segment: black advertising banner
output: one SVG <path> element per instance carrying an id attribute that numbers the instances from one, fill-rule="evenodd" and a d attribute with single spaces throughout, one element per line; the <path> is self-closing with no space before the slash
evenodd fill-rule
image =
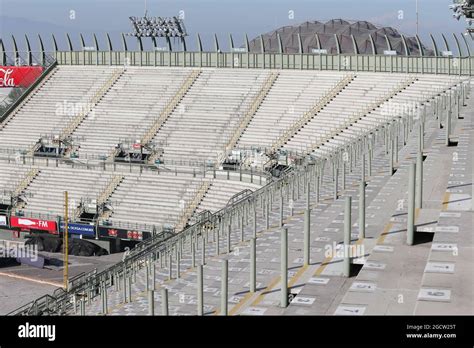
<path id="1" fill-rule="evenodd" d="M 99 226 L 98 229 L 100 237 L 107 238 L 122 239 L 126 240 L 139 241 L 145 240 L 151 237 L 151 232 L 143 232 L 135 230 L 130 229 L 126 229 L 111 227 Z"/>

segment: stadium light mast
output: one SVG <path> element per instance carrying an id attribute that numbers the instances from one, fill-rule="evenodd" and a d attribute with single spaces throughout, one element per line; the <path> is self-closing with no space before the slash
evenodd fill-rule
<path id="1" fill-rule="evenodd" d="M 419 35 L 419 11 L 418 0 L 416 0 L 416 34 Z"/>
<path id="2" fill-rule="evenodd" d="M 185 38 L 188 34 L 185 27 L 183 19 L 176 16 L 172 17 L 151 17 L 147 16 L 147 10 L 145 7 L 145 15 L 142 17 L 137 17 L 133 16 L 129 17 L 133 30 L 131 33 L 127 33 L 126 35 L 135 37 L 139 39 L 148 37 L 152 39 L 159 38 L 165 38 L 170 45 L 170 38 L 179 38 L 183 42 Z"/>

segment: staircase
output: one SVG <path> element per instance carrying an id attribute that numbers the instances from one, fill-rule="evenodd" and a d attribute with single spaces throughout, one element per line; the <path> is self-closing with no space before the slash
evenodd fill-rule
<path id="1" fill-rule="evenodd" d="M 18 197 L 32 182 L 37 176 L 40 172 L 40 170 L 36 168 L 32 168 L 25 176 L 16 187 L 14 191 L 13 192 L 13 197 Z M 17 201 L 17 203 L 15 207 L 15 209 L 21 209 L 24 207 L 25 203 L 20 201 Z"/>
<path id="2" fill-rule="evenodd" d="M 14 196 L 17 196 L 21 194 L 21 192 L 25 190 L 40 172 L 38 168 L 32 168 L 26 175 L 16 188 L 15 188 L 14 192 Z"/>
<path id="3" fill-rule="evenodd" d="M 145 145 L 150 143 L 153 139 L 159 130 L 173 112 L 178 105 L 201 74 L 201 70 L 193 70 L 185 80 L 179 89 L 174 96 L 174 97 L 169 100 L 164 108 L 160 113 L 151 126 L 141 139 L 141 144 Z"/>
<path id="4" fill-rule="evenodd" d="M 195 193 L 194 198 L 183 211 L 178 220 L 175 230 L 179 232 L 184 229 L 187 223 L 192 216 L 211 186 L 211 181 L 203 181 L 202 183 Z"/>
<path id="5" fill-rule="evenodd" d="M 368 105 L 361 110 L 355 113 L 347 120 L 343 124 L 339 124 L 333 131 L 322 137 L 317 141 L 306 148 L 304 151 L 305 154 L 310 154 L 317 149 L 352 125 L 353 124 L 364 118 L 367 114 L 376 109 L 399 93 L 404 89 L 411 85 L 416 81 L 416 77 L 410 77 L 395 88 L 386 95 L 378 99 L 374 102 Z"/>
<path id="6" fill-rule="evenodd" d="M 272 72 L 268 77 L 262 86 L 259 92 L 255 97 L 245 112 L 238 126 L 224 148 L 222 153 L 219 154 L 217 163 L 221 163 L 226 159 L 227 155 L 234 147 L 249 124 L 262 103 L 270 91 L 275 82 L 279 76 L 279 72 Z"/>
<path id="7" fill-rule="evenodd" d="M 95 94 L 91 99 L 88 104 L 88 108 L 83 111 L 74 118 L 70 123 L 60 134 L 60 139 L 64 139 L 71 135 L 74 131 L 82 122 L 87 115 L 93 108 L 104 96 L 112 87 L 116 82 L 123 74 L 126 70 L 124 68 L 120 68 L 115 70 L 112 75 L 104 84 Z"/>
<path id="8" fill-rule="evenodd" d="M 97 206 L 99 207 L 106 203 L 110 197 L 120 184 L 123 180 L 125 177 L 121 174 L 116 174 L 118 175 L 114 175 L 99 195 L 97 199 Z M 101 212 L 103 213 L 98 218 L 103 220 L 106 219 L 110 216 L 111 212 L 112 211 L 109 211 L 105 212 Z"/>
<path id="9" fill-rule="evenodd" d="M 87 107 L 74 117 L 70 123 L 61 131 L 59 135 L 59 139 L 63 141 L 73 134 L 76 129 L 83 121 L 92 110 L 100 101 L 104 96 L 112 87 L 116 82 L 123 74 L 125 72 L 125 68 L 119 68 L 114 71 L 109 79 L 104 83 L 102 87 L 98 89 L 92 98 L 87 102 Z M 37 143 L 28 151 L 28 155 L 32 156 L 37 148 Z"/>
<path id="10" fill-rule="evenodd" d="M 355 76 L 354 74 L 349 74 L 343 78 L 332 88 L 328 92 L 328 93 L 316 102 L 311 109 L 304 113 L 300 119 L 299 119 L 286 130 L 278 139 L 273 142 L 271 149 L 271 153 L 275 152 L 285 144 L 295 134 L 307 123 L 326 106 L 333 99 L 346 87 L 354 80 Z"/>

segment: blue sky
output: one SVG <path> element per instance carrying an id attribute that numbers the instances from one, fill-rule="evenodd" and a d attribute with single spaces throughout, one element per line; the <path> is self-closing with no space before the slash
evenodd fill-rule
<path id="1" fill-rule="evenodd" d="M 187 29 L 191 36 L 190 40 L 194 43 L 196 33 L 200 33 L 209 48 L 211 35 L 218 33 L 223 46 L 227 47 L 227 34 L 232 33 L 237 44 L 241 42 L 244 33 L 248 33 L 251 38 L 261 33 L 268 32 L 281 26 L 295 24 L 310 20 L 326 20 L 337 18 L 367 20 L 377 24 L 394 27 L 409 35 L 413 35 L 416 31 L 415 0 L 243 0 L 147 0 L 147 7 L 150 15 L 168 16 L 177 15 L 180 11 L 184 11 Z M 44 35 L 55 34 L 64 42 L 64 32 L 69 32 L 76 43 L 79 32 L 83 32 L 89 41 L 91 32 L 98 33 L 100 44 L 104 42 L 103 37 L 105 32 L 110 32 L 114 39 L 122 32 L 128 32 L 130 28 L 128 16 L 144 14 L 145 0 L 0 0 L 0 35 L 8 44 L 11 33 L 22 37 L 26 32 L 29 36 L 38 32 Z M 420 35 L 425 42 L 430 32 L 439 37 L 441 32 L 450 35 L 454 32 L 458 34 L 464 31 L 466 22 L 453 20 L 451 11 L 448 7 L 452 0 L 419 0 L 420 18 Z M 293 11 L 294 19 L 289 19 L 289 11 Z"/>

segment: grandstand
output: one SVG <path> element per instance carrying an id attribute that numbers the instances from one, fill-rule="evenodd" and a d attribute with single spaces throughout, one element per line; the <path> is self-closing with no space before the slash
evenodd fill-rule
<path id="1" fill-rule="evenodd" d="M 156 300 L 167 314 L 237 314 L 241 315 L 320 314 L 384 314 L 389 313 L 424 314 L 439 310 L 457 314 L 468 314 L 472 296 L 465 296 L 457 279 L 447 291 L 449 279 L 432 277 L 437 264 L 445 262 L 435 253 L 452 239 L 441 237 L 444 220 L 458 215 L 463 222 L 469 218 L 469 209 L 456 200 L 471 200 L 469 193 L 449 191 L 453 198 L 443 196 L 449 189 L 466 184 L 464 176 L 445 171 L 439 160 L 449 158 L 456 144 L 466 166 L 471 160 L 465 153 L 472 148 L 472 113 L 463 106 L 472 105 L 470 86 L 472 58 L 413 55 L 397 56 L 261 52 L 93 52 L 55 51 L 56 62 L 47 68 L 39 81 L 8 112 L 0 125 L 0 188 L 2 194 L 2 215 L 9 218 L 9 228 L 23 228 L 12 224 L 18 218 L 58 222 L 57 234 L 64 217 L 63 192 L 69 191 L 69 222 L 95 227 L 95 237 L 120 246 L 120 239 L 141 242 L 123 261 L 99 273 L 82 275 L 69 281 L 68 291 L 59 290 L 16 310 L 10 314 L 153 314 Z M 400 282 L 413 280 L 402 269 L 409 261 L 415 278 L 404 291 L 409 304 L 392 311 L 390 275 L 401 272 Z M 351 244 L 364 250 L 355 256 L 325 256 L 325 249 L 334 245 L 334 249 L 351 248 Z M 433 310 L 426 306 L 437 290 L 449 298 Z M 424 227 L 434 234 L 434 242 L 418 242 Z M 372 271 L 388 268 L 383 281 L 376 286 L 379 275 Z M 379 255 L 396 250 L 398 260 Z M 467 276 L 462 265 L 455 278 Z M 275 168 L 282 168 L 280 175 L 272 175 Z"/>

